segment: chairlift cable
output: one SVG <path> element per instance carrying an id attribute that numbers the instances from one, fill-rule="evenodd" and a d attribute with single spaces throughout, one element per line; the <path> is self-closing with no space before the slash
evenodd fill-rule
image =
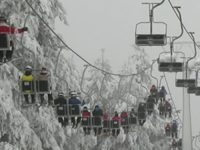
<path id="1" fill-rule="evenodd" d="M 28 1 L 29 0 L 25 0 L 25 1 L 32 10 L 38 17 L 48 28 L 61 42 L 64 46 L 72 52 L 82 60 L 92 67 L 105 73 L 116 76 L 119 76 L 120 74 L 108 72 L 95 66 L 89 62 L 80 55 L 77 53 L 64 42 L 55 32 L 44 20 L 35 10 Z M 151 66 L 148 66 L 148 67 L 138 73 L 135 74 L 123 75 L 120 76 L 131 76 L 140 74 L 145 71 L 149 69 Z"/>
<path id="2" fill-rule="evenodd" d="M 198 44 L 193 40 L 188 31 L 183 23 L 182 24 L 183 29 L 184 28 L 188 35 L 191 39 L 193 41 L 194 41 L 196 46 L 200 49 L 200 47 L 198 47 Z M 172 4 L 170 0 L 168 0 L 171 7 L 179 20 L 180 20 L 180 19 L 177 13 L 174 9 Z"/>

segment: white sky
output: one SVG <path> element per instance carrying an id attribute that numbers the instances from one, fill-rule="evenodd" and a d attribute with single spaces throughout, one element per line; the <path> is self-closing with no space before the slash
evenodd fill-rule
<path id="1" fill-rule="evenodd" d="M 66 43 L 75 51 L 88 61 L 92 63 L 100 56 L 102 48 L 105 48 L 105 56 L 109 61 L 114 73 L 120 70 L 122 65 L 127 59 L 128 57 L 132 55 L 134 50 L 131 45 L 135 43 L 135 25 L 139 22 L 144 21 L 148 21 L 148 6 L 142 5 L 141 2 L 160 2 L 161 0 L 110 0 L 65 0 L 61 0 L 67 12 L 67 19 L 70 26 L 66 26 L 60 23 L 56 25 L 57 32 L 61 33 L 64 38 Z M 200 23 L 199 19 L 200 13 L 199 8 L 200 4 L 200 0 L 177 0 L 172 2 L 174 6 L 181 6 L 182 19 L 184 24 L 189 31 L 195 32 L 196 41 L 200 41 L 200 29 L 199 31 Z M 154 17 L 154 21 L 163 21 L 167 23 L 168 27 L 168 36 L 180 35 L 180 27 L 179 22 L 171 8 L 167 0 L 166 2 L 155 10 Z M 191 96 L 192 126 L 193 135 L 197 135 L 200 130 L 200 122 L 197 116 L 200 112 L 200 97 Z M 175 88 L 175 73 L 166 73 L 167 77 L 174 100 L 178 109 L 182 109 L 182 88 Z M 159 53 L 163 51 L 161 47 L 145 47 L 146 52 L 147 52 L 152 60 L 157 58 Z M 188 56 L 192 56 L 194 50 L 187 45 L 183 45 L 181 50 Z M 85 63 L 75 56 L 74 59 L 81 72 Z M 179 41 L 191 41 L 184 30 L 184 35 Z M 157 71 L 157 63 L 154 67 L 154 75 L 159 78 L 162 74 Z M 169 46 L 165 46 L 164 49 L 169 52 Z M 175 46 L 175 50 L 181 46 L 179 45 Z M 165 82 L 163 79 L 163 83 L 165 86 Z M 181 78 L 181 77 L 178 73 L 178 77 Z M 194 75 L 190 77 L 194 78 Z"/>

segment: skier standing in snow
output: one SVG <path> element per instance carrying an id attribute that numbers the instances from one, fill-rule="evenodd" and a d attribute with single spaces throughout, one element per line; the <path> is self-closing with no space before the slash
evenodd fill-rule
<path id="1" fill-rule="evenodd" d="M 94 117 L 94 121 L 93 119 L 94 123 L 92 124 L 101 124 L 103 115 L 103 111 L 100 109 L 98 105 L 96 105 L 95 108 L 92 113 Z M 94 129 L 95 136 L 100 134 L 102 129 L 101 127 L 96 127 L 98 128 L 94 127 L 93 129 Z"/>
<path id="2" fill-rule="evenodd" d="M 26 83 L 31 85 L 30 86 L 31 90 L 26 90 L 22 91 L 28 94 L 24 94 L 24 97 L 27 104 L 29 104 L 29 102 L 28 98 L 29 94 L 28 93 L 30 93 L 34 91 L 34 76 L 32 74 L 32 67 L 30 66 L 26 66 L 25 71 L 25 73 L 22 77 L 22 82 L 29 81 Z M 35 102 L 35 96 L 36 95 L 32 94 L 31 95 L 32 104 L 36 103 Z M 22 86 L 24 86 L 23 84 Z"/>
<path id="3" fill-rule="evenodd" d="M 67 101 L 65 97 L 64 98 L 64 93 L 63 92 L 59 92 L 58 94 L 58 98 L 54 100 L 54 105 L 57 106 L 66 106 L 67 105 Z M 58 122 L 62 124 L 61 125 L 65 127 L 66 125 L 67 127 L 68 122 L 68 118 L 66 117 L 65 116 L 63 120 L 63 117 L 58 117 Z M 62 114 L 57 114 L 60 115 Z"/>
<path id="4" fill-rule="evenodd" d="M 3 48 L 7 47 L 7 43 L 10 43 L 10 47 L 12 47 L 10 51 L 10 48 L 7 50 L 6 51 L 5 59 L 6 57 L 8 61 L 12 59 L 12 55 L 14 50 L 14 44 L 11 40 L 8 34 L 23 33 L 21 32 L 28 31 L 28 28 L 26 27 L 20 28 L 22 29 L 17 29 L 8 25 L 7 23 L 7 19 L 5 17 L 1 16 L 0 19 L 0 42 L 1 40 L 0 44 L 0 48 Z M 0 62 L 3 62 L 4 60 L 4 51 L 0 51 Z M 9 40 L 11 41 L 6 41 Z"/>
<path id="5" fill-rule="evenodd" d="M 70 106 L 71 107 L 75 106 L 76 105 L 81 105 L 81 101 L 77 98 L 77 95 L 75 91 L 71 91 L 70 94 L 71 97 L 70 98 L 68 101 L 68 103 Z M 81 117 L 77 117 L 76 121 L 75 118 L 76 117 L 71 117 L 72 127 L 73 128 L 77 128 L 78 124 L 80 123 Z M 80 111 L 79 109 L 78 111 Z"/>
<path id="6" fill-rule="evenodd" d="M 48 86 L 50 86 L 50 91 L 52 89 L 50 79 L 50 75 L 48 73 L 47 69 L 44 67 L 43 67 L 39 75 L 38 74 L 38 79 L 41 80 L 47 80 L 48 82 Z M 52 105 L 53 98 L 51 93 L 49 94 L 48 95 L 48 105 Z M 42 105 L 45 99 L 44 98 L 44 94 L 40 94 L 41 103 Z"/>

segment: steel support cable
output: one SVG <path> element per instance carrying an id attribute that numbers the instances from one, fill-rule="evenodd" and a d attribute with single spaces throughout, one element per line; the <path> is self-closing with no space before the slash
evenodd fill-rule
<path id="1" fill-rule="evenodd" d="M 171 93 L 167 79 L 164 72 L 163 71 L 163 75 L 165 79 L 166 83 L 169 93 L 170 96 L 173 104 L 174 106 L 175 111 L 179 120 L 182 126 L 182 123 L 179 115 L 174 102 L 172 97 Z"/>
<path id="2" fill-rule="evenodd" d="M 171 7 L 179 20 L 180 20 L 179 16 L 178 15 L 174 9 L 172 4 L 170 0 L 168 0 Z M 184 28 L 188 35 L 191 39 L 192 40 L 193 40 L 188 31 L 182 22 L 182 27 Z M 199 48 L 197 43 L 194 41 L 196 46 Z"/>
<path id="3" fill-rule="evenodd" d="M 49 29 L 61 42 L 62 44 L 66 46 L 66 48 L 67 48 L 82 60 L 92 67 L 105 73 L 116 76 L 119 76 L 120 74 L 108 72 L 95 66 L 89 62 L 77 53 L 64 42 L 58 35 L 59 34 L 56 34 L 54 30 L 44 21 L 42 17 L 40 17 L 40 16 L 31 5 L 28 1 L 29 0 L 25 0 L 25 1 L 32 10 L 38 17 Z M 139 74 L 149 69 L 151 66 L 150 66 L 146 68 L 145 69 L 138 73 L 136 74 Z M 124 76 L 131 76 L 135 74 L 130 74 L 128 75 L 121 75 Z"/>

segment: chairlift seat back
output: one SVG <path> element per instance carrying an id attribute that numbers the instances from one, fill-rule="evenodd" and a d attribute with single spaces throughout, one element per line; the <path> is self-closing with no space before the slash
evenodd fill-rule
<path id="1" fill-rule="evenodd" d="M 99 116 L 94 116 L 92 119 L 92 125 L 95 126 L 102 126 L 102 118 Z"/>
<path id="2" fill-rule="evenodd" d="M 111 121 L 109 120 L 104 120 L 103 123 L 103 128 L 108 128 L 108 130 L 111 126 Z"/>
<path id="3" fill-rule="evenodd" d="M 121 126 L 127 126 L 128 124 L 128 117 L 121 117 L 121 119 L 125 122 L 121 122 Z"/>
<path id="4" fill-rule="evenodd" d="M 33 93 L 34 91 L 34 82 L 32 81 L 27 80 L 26 82 L 26 80 L 22 80 L 21 83 L 21 89 L 23 93 Z"/>
<path id="5" fill-rule="evenodd" d="M 160 62 L 158 66 L 158 70 L 161 72 L 182 72 L 184 69 L 183 64 L 185 63 L 179 62 Z"/>
<path id="6" fill-rule="evenodd" d="M 196 83 L 195 79 L 177 79 L 176 82 L 176 87 L 195 87 L 195 83 Z"/>
<path id="7" fill-rule="evenodd" d="M 137 124 L 137 118 L 135 117 L 130 117 L 129 119 L 129 123 L 130 125 Z"/>
<path id="8" fill-rule="evenodd" d="M 145 120 L 146 118 L 146 112 L 138 112 L 138 120 Z"/>
<path id="9" fill-rule="evenodd" d="M 49 88 L 49 84 L 48 80 L 37 80 L 36 82 L 36 86 L 37 92 L 42 94 L 49 93 L 50 92 Z"/>
<path id="10" fill-rule="evenodd" d="M 157 98 L 165 98 L 165 96 L 164 92 L 157 92 L 156 95 Z"/>
<path id="11" fill-rule="evenodd" d="M 117 127 L 117 129 L 120 128 L 120 120 L 114 121 L 116 120 L 112 120 L 111 123 L 111 128 L 112 128 L 116 129 Z"/>
<path id="12" fill-rule="evenodd" d="M 146 107 L 147 105 L 146 110 L 154 110 L 154 103 L 149 102 L 145 103 L 147 104 Z"/>
<path id="13" fill-rule="evenodd" d="M 84 126 L 90 126 L 90 117 L 82 117 L 81 121 L 81 125 Z"/>
<path id="14" fill-rule="evenodd" d="M 195 94 L 196 92 L 196 87 L 188 87 L 187 92 L 190 94 Z M 199 89 L 199 91 L 200 91 L 200 90 Z"/>
<path id="15" fill-rule="evenodd" d="M 56 106 L 56 110 L 58 118 L 59 117 L 65 117 L 66 116 L 66 112 L 65 107 L 67 106 L 62 105 L 64 106 Z"/>
<path id="16" fill-rule="evenodd" d="M 76 104 L 78 105 L 72 104 L 74 105 L 69 105 L 69 112 L 70 116 L 80 116 L 81 115 L 80 112 L 80 105 Z"/>
<path id="17" fill-rule="evenodd" d="M 136 45 L 139 46 L 163 46 L 167 44 L 167 41 L 166 34 L 136 34 L 135 41 Z"/>
<path id="18" fill-rule="evenodd" d="M 200 96 L 200 87 L 196 87 L 195 95 L 198 96 Z"/>
<path id="19" fill-rule="evenodd" d="M 167 112 L 171 112 L 172 108 L 168 106 L 165 106 L 165 111 Z"/>
<path id="20" fill-rule="evenodd" d="M 10 50 L 10 41 L 9 34 L 5 33 L 0 33 L 0 51 L 9 50 Z"/>

